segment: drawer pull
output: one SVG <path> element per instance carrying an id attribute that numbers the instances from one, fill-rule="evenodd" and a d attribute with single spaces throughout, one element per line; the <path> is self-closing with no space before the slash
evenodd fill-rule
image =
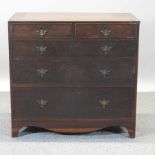
<path id="1" fill-rule="evenodd" d="M 104 53 L 104 55 L 107 55 L 108 53 L 112 48 L 112 46 L 104 45 L 106 46 L 101 46 L 99 51 L 101 52 L 99 53 Z"/>
<path id="2" fill-rule="evenodd" d="M 41 99 L 36 101 L 40 106 L 42 108 L 43 108 L 47 105 L 48 101 L 48 100 Z"/>
<path id="3" fill-rule="evenodd" d="M 110 101 L 105 99 L 101 100 L 99 100 L 99 102 L 103 109 L 104 109 L 109 105 Z"/>
<path id="4" fill-rule="evenodd" d="M 44 76 L 48 71 L 48 69 L 40 68 L 41 69 L 37 69 L 37 73 L 39 74 L 42 79 Z"/>
<path id="5" fill-rule="evenodd" d="M 103 76 L 104 77 L 108 76 L 109 75 L 111 71 L 106 69 L 101 69 L 100 72 Z"/>
<path id="6" fill-rule="evenodd" d="M 36 47 L 37 53 L 38 51 L 40 55 L 43 55 L 47 50 L 47 46 L 46 46 L 40 45 L 42 46 L 38 46 Z"/>
<path id="7" fill-rule="evenodd" d="M 107 37 L 111 34 L 112 30 L 110 29 L 101 29 L 100 31 L 101 35 L 104 35 L 102 36 Z"/>
<path id="8" fill-rule="evenodd" d="M 48 30 L 43 28 L 42 26 L 40 29 L 35 32 L 39 33 L 40 36 L 43 37 L 48 34 Z"/>

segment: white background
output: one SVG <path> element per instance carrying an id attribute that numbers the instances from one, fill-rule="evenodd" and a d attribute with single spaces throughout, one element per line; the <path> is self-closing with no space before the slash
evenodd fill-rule
<path id="1" fill-rule="evenodd" d="M 7 23 L 9 18 L 16 12 L 114 12 L 112 13 L 119 12 L 130 12 L 134 14 L 141 22 L 140 30 L 139 55 L 139 68 L 138 87 L 138 91 L 155 91 L 155 1 L 153 0 L 95 0 L 24 0 L 1 0 L 0 7 L 0 91 L 9 91 L 9 68 L 8 45 L 8 27 Z"/>

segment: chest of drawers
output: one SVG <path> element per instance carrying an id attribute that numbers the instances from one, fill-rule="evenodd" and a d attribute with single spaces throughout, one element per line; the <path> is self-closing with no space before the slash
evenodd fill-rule
<path id="1" fill-rule="evenodd" d="M 137 84 L 138 48 L 139 21 L 130 14 L 70 14 L 66 13 L 62 14 L 40 13 L 16 13 L 9 21 L 9 38 L 10 60 L 11 101 L 12 119 L 12 137 L 17 136 L 19 131 L 23 127 L 39 127 L 62 133 L 82 133 L 100 130 L 107 127 L 119 126 L 127 128 L 130 137 L 135 137 L 136 100 Z"/>

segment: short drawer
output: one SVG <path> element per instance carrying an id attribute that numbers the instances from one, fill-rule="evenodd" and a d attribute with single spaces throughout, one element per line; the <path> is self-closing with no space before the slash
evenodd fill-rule
<path id="1" fill-rule="evenodd" d="M 135 64 L 133 60 L 127 59 L 119 59 L 105 60 L 101 59 L 91 60 L 88 59 L 84 60 L 84 59 L 80 61 L 74 60 L 68 60 L 58 61 L 52 62 L 54 61 L 48 62 L 25 62 L 17 61 L 13 63 L 13 82 L 16 83 L 42 83 L 73 84 L 83 84 L 116 85 L 130 85 L 134 84 L 135 72 Z"/>
<path id="2" fill-rule="evenodd" d="M 14 41 L 13 48 L 13 52 L 12 54 L 14 59 L 40 59 L 44 58 L 61 57 L 74 57 L 74 56 L 78 57 L 83 56 L 85 57 L 90 56 L 109 57 L 133 57 L 137 56 L 136 48 L 137 50 L 136 40 L 120 40 L 118 41 L 85 41 L 81 42 L 77 41 Z"/>
<path id="3" fill-rule="evenodd" d="M 80 24 L 76 24 L 76 34 L 77 38 L 82 39 L 98 39 L 115 38 L 136 38 L 137 34 L 137 24 L 110 24 L 90 23 L 78 23 Z"/>
<path id="4" fill-rule="evenodd" d="M 13 88 L 14 98 L 13 96 L 14 110 L 14 118 L 19 119 L 42 119 L 46 118 L 50 119 L 55 118 L 98 118 L 129 117 L 131 115 L 133 98 L 133 88 L 81 88 L 40 88 L 42 89 L 36 88 Z"/>
<path id="5" fill-rule="evenodd" d="M 15 39 L 66 39 L 73 38 L 74 34 L 73 33 L 73 27 L 71 23 L 53 23 L 49 24 L 41 23 L 36 23 L 32 24 L 12 24 L 11 27 L 12 38 Z"/>

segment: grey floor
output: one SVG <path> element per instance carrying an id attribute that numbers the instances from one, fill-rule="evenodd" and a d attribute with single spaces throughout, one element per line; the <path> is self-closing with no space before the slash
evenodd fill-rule
<path id="1" fill-rule="evenodd" d="M 109 155 L 113 154 L 118 155 L 155 155 L 155 93 L 138 93 L 137 114 L 137 120 L 136 139 L 129 139 L 126 132 L 119 133 L 101 132 L 96 132 L 88 134 L 80 135 L 62 135 L 51 132 L 41 132 L 33 133 L 23 132 L 21 136 L 17 138 L 11 138 L 10 107 L 10 100 L 8 91 L 0 94 L 0 155 L 36 155 L 34 154 L 41 155 L 72 155 L 70 154 L 79 155 Z"/>

